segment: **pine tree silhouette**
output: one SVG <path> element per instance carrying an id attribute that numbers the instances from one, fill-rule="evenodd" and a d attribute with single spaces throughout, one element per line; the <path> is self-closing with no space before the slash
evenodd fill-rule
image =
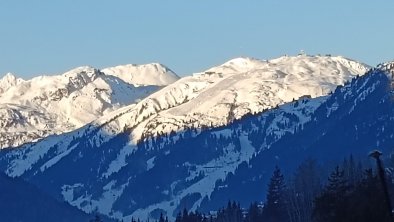
<path id="1" fill-rule="evenodd" d="M 263 213 L 264 221 L 269 222 L 284 222 L 288 221 L 287 206 L 286 208 L 287 202 L 285 196 L 286 192 L 286 188 L 285 181 L 284 177 L 277 165 L 272 176 L 268 187 L 267 200 L 265 204 L 263 209 Z"/>

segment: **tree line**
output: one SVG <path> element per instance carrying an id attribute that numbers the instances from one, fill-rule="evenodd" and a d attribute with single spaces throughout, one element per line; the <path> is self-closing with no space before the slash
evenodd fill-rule
<path id="1" fill-rule="evenodd" d="M 352 156 L 345 158 L 342 163 L 334 168 L 326 180 L 322 180 L 322 169 L 319 165 L 316 160 L 310 159 L 306 160 L 298 167 L 293 175 L 286 179 L 278 166 L 276 166 L 269 182 L 267 192 L 266 199 L 264 203 L 255 202 L 250 204 L 248 208 L 243 208 L 235 201 L 229 201 L 226 207 L 221 208 L 213 214 L 205 214 L 198 212 L 190 212 L 185 209 L 176 216 L 175 222 L 347 222 L 351 221 L 364 222 L 392 222 L 392 216 L 388 211 L 386 206 L 384 193 L 381 187 L 381 182 L 376 171 L 371 168 L 365 167 L 360 162 L 356 162 Z M 393 179 L 389 179 L 387 182 L 390 189 L 391 201 L 393 197 L 394 186 Z M 169 222 L 168 218 L 161 214 L 157 222 Z M 394 166 L 394 158 L 391 158 L 388 162 Z M 388 178 L 394 177 L 389 173 L 393 171 L 387 170 Z M 132 218 L 132 222 L 140 222 L 141 220 Z"/>
<path id="2" fill-rule="evenodd" d="M 186 210 L 176 218 L 176 222 L 271 222 L 347 222 L 351 221 L 364 222 L 391 222 L 391 216 L 387 210 L 384 195 L 381 186 L 381 182 L 375 170 L 371 168 L 365 167 L 360 162 L 356 162 L 352 156 L 345 158 L 342 163 L 335 167 L 329 175 L 327 180 L 323 181 L 321 168 L 315 160 L 309 159 L 305 161 L 300 165 L 292 176 L 286 180 L 279 167 L 276 167 L 269 182 L 265 204 L 251 203 L 248 209 L 242 209 L 239 204 L 229 202 L 227 207 L 218 210 L 215 216 L 206 216 L 197 212 L 187 212 Z M 393 193 L 394 187 L 392 180 L 387 180 L 391 193 Z M 393 158 L 390 162 L 394 163 Z M 390 198 L 394 199 L 392 195 Z"/>

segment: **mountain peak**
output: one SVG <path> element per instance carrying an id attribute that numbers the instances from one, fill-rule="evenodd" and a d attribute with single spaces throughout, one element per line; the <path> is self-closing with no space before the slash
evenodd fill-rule
<path id="1" fill-rule="evenodd" d="M 16 81 L 21 78 L 17 78 L 14 74 L 9 72 L 10 73 L 6 73 L 3 77 L 3 78 L 0 79 L 0 81 L 10 81 L 8 82 L 14 81 Z"/>
<path id="2" fill-rule="evenodd" d="M 317 71 L 321 73 L 328 71 L 326 67 L 331 67 L 331 69 L 338 70 L 341 72 L 344 71 L 348 74 L 363 74 L 368 71 L 371 67 L 365 64 L 342 56 L 320 55 L 310 55 L 302 54 L 304 55 L 292 56 L 283 56 L 275 59 L 267 60 L 270 65 L 285 67 L 288 67 L 284 69 L 290 70 L 288 69 L 292 69 L 294 70 L 289 72 L 292 73 L 300 71 L 304 73 L 308 70 L 301 71 L 306 68 L 310 69 L 316 66 L 317 63 L 321 67 Z M 297 71 L 296 69 L 302 69 Z"/>
<path id="3" fill-rule="evenodd" d="M 384 71 L 389 72 L 393 74 L 394 74 L 394 61 L 392 61 L 388 62 L 382 63 L 378 65 L 378 68 Z"/>
<path id="4" fill-rule="evenodd" d="M 206 72 L 227 73 L 242 73 L 250 71 L 250 70 L 258 68 L 263 66 L 267 64 L 266 60 L 261 60 L 249 57 L 239 57 L 230 60 L 216 67 L 211 68 L 206 71 Z"/>
<path id="5" fill-rule="evenodd" d="M 12 73 L 9 72 L 5 74 L 3 78 L 3 79 L 6 78 L 16 78 L 16 76 Z"/>
<path id="6" fill-rule="evenodd" d="M 105 74 L 115 76 L 131 84 L 136 85 L 154 85 L 161 86 L 168 85 L 178 80 L 180 77 L 175 74 L 172 70 L 165 66 L 159 63 L 150 63 L 148 64 L 144 64 L 140 65 L 132 64 L 121 65 L 113 67 L 104 68 L 102 70 Z"/>
<path id="7" fill-rule="evenodd" d="M 291 56 L 285 55 L 274 59 L 266 60 L 261 60 L 249 57 L 241 57 L 232 59 L 218 66 L 210 68 L 206 72 L 222 73 L 226 74 L 243 73 L 259 70 L 279 69 L 283 69 L 289 73 L 295 73 L 301 71 L 305 73 L 307 71 L 297 70 L 298 68 L 303 69 L 307 68 L 310 69 L 314 69 L 318 63 L 321 65 L 320 71 L 323 71 L 324 67 L 330 67 L 333 69 L 340 69 L 341 71 L 348 70 L 347 74 L 348 73 L 364 73 L 371 67 L 367 65 L 354 60 L 349 59 L 342 56 L 335 56 L 327 55 L 323 56 L 319 55 L 309 55 L 304 54 L 296 56 Z"/>
<path id="8" fill-rule="evenodd" d="M 85 74 L 89 77 L 91 77 L 99 72 L 99 70 L 93 67 L 89 66 L 81 66 L 72 69 L 64 73 L 63 76 L 70 77 L 78 75 Z"/>
<path id="9" fill-rule="evenodd" d="M 261 60 L 255 58 L 249 57 L 240 57 L 232 59 L 222 65 L 230 65 L 243 66 L 259 64 L 264 63 L 265 65 L 265 62 Z"/>
<path id="10" fill-rule="evenodd" d="M 21 79 L 22 78 L 17 78 L 14 74 L 10 73 L 8 73 L 4 75 L 3 78 L 0 79 L 0 93 L 4 92 L 10 88 L 11 87 L 17 85 L 25 80 Z"/>

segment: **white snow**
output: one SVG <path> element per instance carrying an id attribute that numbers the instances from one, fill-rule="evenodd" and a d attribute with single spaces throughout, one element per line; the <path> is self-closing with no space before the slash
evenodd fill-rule
<path id="1" fill-rule="evenodd" d="M 97 207 L 97 210 L 107 215 L 112 211 L 112 206 L 116 200 L 120 197 L 123 192 L 124 188 L 126 187 L 128 183 L 124 184 L 119 187 L 115 186 L 116 181 L 112 181 L 105 186 L 104 187 L 104 192 L 99 200 L 91 200 L 92 204 L 92 206 Z"/>
<path id="2" fill-rule="evenodd" d="M 131 64 L 105 68 L 101 70 L 108 75 L 112 75 L 118 77 L 131 84 L 136 85 L 152 85 L 163 86 L 168 85 L 178 80 L 179 78 L 173 71 L 161 64 L 155 63 L 150 64 L 138 65 Z"/>
<path id="3" fill-rule="evenodd" d="M 98 199 L 93 199 L 91 194 L 85 194 L 78 196 L 74 194 L 74 189 L 79 189 L 84 187 L 84 185 L 80 183 L 75 184 L 71 185 L 63 185 L 62 190 L 62 195 L 65 201 L 66 201 L 72 205 L 77 207 L 87 213 L 91 213 L 97 210 L 99 212 L 107 215 L 111 215 L 113 217 L 120 219 L 122 214 L 119 212 L 115 212 L 111 209 L 116 200 L 120 197 L 128 183 L 124 184 L 120 186 L 116 186 L 116 181 L 112 180 L 107 184 L 103 187 L 104 191 L 103 195 Z"/>
<path id="4" fill-rule="evenodd" d="M 25 147 L 25 149 L 18 149 L 8 155 L 17 156 L 20 158 L 13 158 L 9 165 L 9 167 L 6 171 L 7 174 L 12 177 L 17 177 L 22 175 L 26 171 L 31 168 L 31 166 L 41 159 L 54 145 L 60 143 L 62 138 L 53 136 L 48 136 L 50 137 L 45 138 L 43 142 L 39 143 L 32 147 Z"/>
<path id="5" fill-rule="evenodd" d="M 147 161 L 147 169 L 146 170 L 148 171 L 154 167 L 155 166 L 154 162 L 156 157 L 153 157 L 148 160 Z"/>
<path id="6" fill-rule="evenodd" d="M 79 188 L 84 186 L 83 184 L 79 183 L 72 185 L 63 185 L 62 188 L 62 195 L 64 199 L 64 200 L 70 203 L 74 200 L 74 194 L 73 190 L 76 188 Z"/>
<path id="7" fill-rule="evenodd" d="M 135 146 L 127 145 L 121 149 L 119 155 L 118 153 L 117 158 L 110 163 L 106 172 L 104 173 L 103 173 L 102 177 L 108 177 L 114 173 L 118 172 L 120 169 L 127 165 L 126 161 L 126 157 L 131 154 L 133 153 L 133 152 L 136 148 Z"/>
<path id="8" fill-rule="evenodd" d="M 10 73 L 8 73 L 4 75 L 4 77 L 0 79 L 0 94 L 1 94 L 6 91 L 10 88 L 23 82 L 24 82 L 24 80 L 20 78 L 17 78 L 14 74 Z"/>
<path id="9" fill-rule="evenodd" d="M 105 126 L 116 132 L 125 128 L 133 128 L 132 135 L 134 144 L 143 137 L 155 136 L 173 131 L 179 131 L 189 128 L 211 127 L 224 125 L 249 113 L 255 113 L 287 103 L 304 96 L 309 96 L 313 98 L 327 95 L 335 89 L 337 85 L 342 85 L 358 75 L 362 75 L 370 68 L 366 65 L 343 57 L 309 56 L 302 55 L 293 57 L 288 56 L 266 61 L 247 58 L 240 58 L 232 60 L 220 66 L 212 68 L 204 72 L 185 77 L 142 100 L 134 106 L 118 112 L 114 121 Z M 104 117 L 97 122 L 108 122 L 108 118 Z"/>
<path id="10" fill-rule="evenodd" d="M 0 130 L 0 147 L 14 146 L 54 134 L 59 134 L 73 130 L 99 118 L 96 125 L 108 122 L 107 131 L 116 134 L 126 128 L 133 127 L 133 141 L 137 142 L 141 137 L 179 131 L 189 127 L 216 126 L 224 125 L 249 113 L 256 113 L 291 101 L 305 95 L 309 95 L 313 98 L 323 96 L 357 75 L 362 75 L 369 67 L 363 64 L 341 57 L 307 56 L 303 55 L 292 57 L 287 56 L 271 60 L 260 60 L 248 58 L 237 58 L 201 73 L 180 79 L 169 69 L 159 64 L 133 65 L 120 66 L 104 69 L 107 75 L 91 67 L 80 67 L 58 76 L 42 76 L 26 81 L 18 80 L 10 74 L 3 78 L 3 82 L 12 82 L 11 86 L 0 95 Z M 125 82 L 136 84 L 172 84 L 144 99 L 158 88 L 153 86 L 144 86 L 136 87 Z M 123 109 L 118 109 L 134 102 L 138 103 Z"/>
<path id="11" fill-rule="evenodd" d="M 66 156 L 79 145 L 77 144 L 76 144 L 71 147 L 63 152 L 59 153 L 53 158 L 48 161 L 43 165 L 40 168 L 41 172 L 45 171 L 45 170 L 54 165 L 60 160 L 64 157 Z"/>
<path id="12" fill-rule="evenodd" d="M 130 76 L 121 67 L 111 69 L 111 75 L 107 75 L 99 70 L 86 66 L 76 68 L 60 75 L 48 76 L 39 76 L 26 81 L 7 73 L 0 81 L 0 148 L 20 145 L 53 134 L 59 134 L 76 129 L 100 117 L 120 108 L 137 102 L 156 91 L 162 86 L 176 81 L 179 77 L 167 68 L 158 64 L 148 64 L 137 66 L 129 66 L 135 68 Z M 142 78 L 143 82 L 137 80 Z"/>
<path id="13" fill-rule="evenodd" d="M 298 126 L 302 126 L 306 123 L 310 121 L 310 117 L 314 112 L 328 97 L 327 96 L 323 96 L 312 100 L 299 100 L 297 107 L 293 107 L 293 103 L 289 103 L 281 106 L 275 111 L 275 116 L 271 121 L 269 127 L 267 128 L 266 135 L 272 134 L 276 135 L 277 141 L 281 137 L 287 132 L 294 133 L 295 128 Z M 287 125 L 287 127 L 279 126 L 290 122 L 286 116 L 284 116 L 290 114 L 292 114 L 296 116 L 298 120 L 296 124 L 292 125 Z M 266 144 L 266 148 L 270 148 L 268 144 Z"/>

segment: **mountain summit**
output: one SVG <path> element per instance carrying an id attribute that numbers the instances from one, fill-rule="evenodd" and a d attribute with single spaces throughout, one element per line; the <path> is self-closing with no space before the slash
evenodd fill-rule
<path id="1" fill-rule="evenodd" d="M 131 64 L 105 68 L 101 71 L 108 75 L 112 75 L 118 77 L 127 82 L 134 85 L 150 85 L 165 86 L 170 84 L 178 80 L 179 78 L 174 72 L 167 67 L 161 64 L 157 63 L 150 63 L 152 64 L 137 65 Z"/>
<path id="2" fill-rule="evenodd" d="M 0 79 L 0 94 L 6 91 L 11 87 L 19 84 L 24 81 L 23 79 L 19 78 L 17 78 L 14 74 L 10 73 L 7 73 L 4 77 Z"/>

